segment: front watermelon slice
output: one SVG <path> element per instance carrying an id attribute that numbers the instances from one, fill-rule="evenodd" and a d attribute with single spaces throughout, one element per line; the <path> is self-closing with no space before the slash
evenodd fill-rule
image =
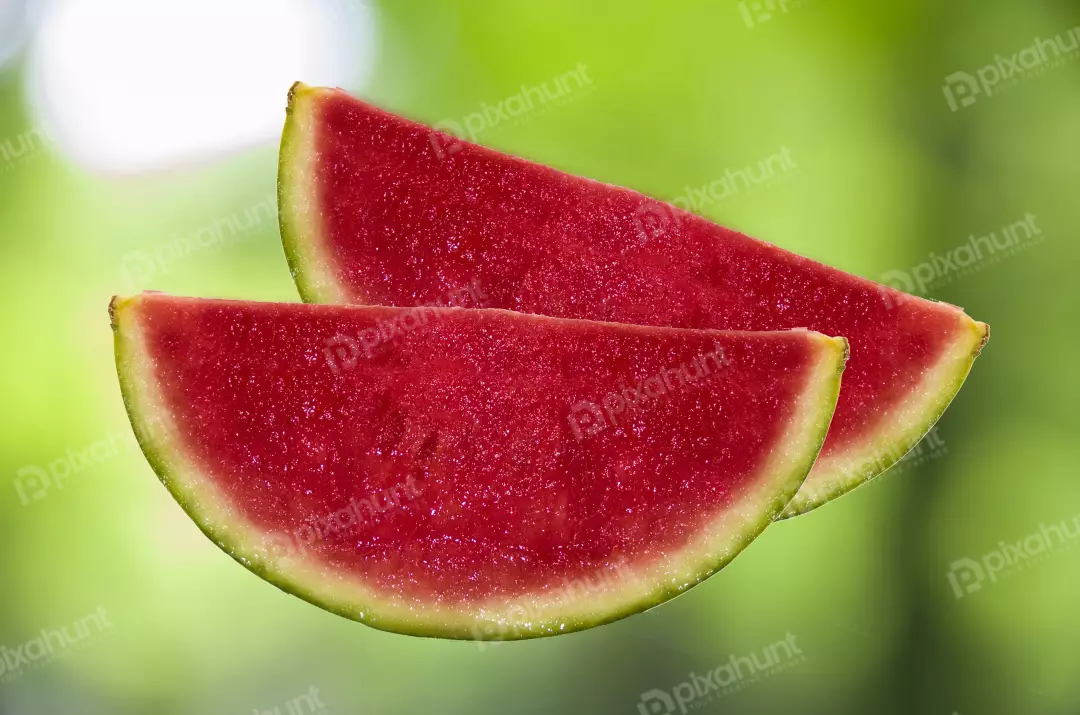
<path id="1" fill-rule="evenodd" d="M 674 597 L 720 569 L 752 541 L 794 496 L 820 450 L 834 409 L 846 355 L 846 342 L 807 331 L 749 333 L 653 328 L 541 317 L 494 310 L 321 306 L 194 299 L 147 293 L 110 303 L 120 384 L 135 433 L 154 471 L 209 538 L 249 569 L 283 589 L 328 610 L 381 629 L 418 635 L 470 639 L 539 637 L 591 627 L 629 615 Z"/>
<path id="2" fill-rule="evenodd" d="M 279 188 L 281 227 L 285 250 L 301 296 L 307 302 L 407 305 L 434 300 L 458 286 L 478 282 L 492 307 L 560 317 L 691 328 L 776 330 L 802 327 L 850 339 L 852 354 L 833 424 L 820 459 L 785 515 L 806 512 L 854 488 L 892 466 L 928 432 L 958 392 L 989 335 L 989 329 L 954 306 L 921 299 L 845 273 L 727 229 L 633 191 L 577 177 L 457 139 L 365 104 L 341 91 L 297 85 L 292 89 L 280 157 Z"/>

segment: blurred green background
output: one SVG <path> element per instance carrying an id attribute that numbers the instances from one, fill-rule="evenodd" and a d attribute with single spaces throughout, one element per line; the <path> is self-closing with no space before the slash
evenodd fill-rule
<path id="1" fill-rule="evenodd" d="M 487 121 L 478 141 L 577 173 L 674 200 L 785 151 L 784 170 L 694 207 L 709 218 L 857 274 L 915 287 L 993 325 L 994 336 L 960 396 L 919 452 L 879 480 L 811 514 L 774 526 L 725 571 L 662 608 L 599 629 L 540 641 L 490 645 L 425 640 L 382 633 L 319 610 L 258 580 L 206 540 L 159 484 L 135 446 L 117 387 L 107 311 L 109 296 L 147 288 L 201 296 L 297 301 L 271 214 L 276 175 L 277 139 L 185 165 L 117 176 L 71 161 L 61 131 L 47 137 L 31 102 L 34 74 L 15 29 L 0 34 L 12 51 L 0 79 L 0 323 L 3 418 L 0 445 L 0 713 L 124 714 L 331 713 L 667 713 L 649 691 L 684 694 L 693 677 L 794 636 L 800 657 L 686 701 L 686 709 L 706 713 L 1066 714 L 1080 712 L 1080 530 L 1077 356 L 1080 140 L 1080 49 L 1012 69 L 1013 56 L 1042 37 L 1067 39 L 1080 22 L 1075 3 L 1038 0 L 868 3 L 851 0 L 641 2 L 384 0 L 372 6 L 378 51 L 363 97 L 424 122 L 457 121 L 582 66 L 590 80 L 558 100 L 513 119 Z M 957 250 L 1032 214 L 1041 234 L 969 262 Z M 85 638 L 27 662 L 41 631 L 65 627 Z M 263 32 L 256 12 L 234 36 L 237 56 Z M 46 493 L 33 492 L 31 477 L 43 471 L 54 479 Z M 193 38 L 178 64 L 197 60 L 202 48 Z M 280 82 L 280 109 L 271 122 L 282 123 L 288 81 Z M 1074 530 L 1056 537 L 1044 529 L 1063 522 Z M 123 34 L 140 35 L 135 17 Z"/>

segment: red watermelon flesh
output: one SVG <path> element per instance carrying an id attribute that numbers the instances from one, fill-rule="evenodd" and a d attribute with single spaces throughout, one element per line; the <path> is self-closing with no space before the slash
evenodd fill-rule
<path id="1" fill-rule="evenodd" d="M 634 613 L 672 597 L 717 571 L 758 535 L 796 493 L 823 443 L 839 389 L 847 343 L 807 331 L 748 333 L 642 327 L 523 315 L 501 310 L 322 306 L 195 299 L 148 293 L 114 300 L 110 307 L 116 336 L 118 373 L 134 430 L 150 462 L 172 493 L 210 538 L 251 570 L 306 600 L 381 629 L 454 638 L 535 637 L 584 628 Z"/>
<path id="2" fill-rule="evenodd" d="M 802 327 L 850 339 L 852 353 L 836 415 L 823 454 L 787 515 L 807 511 L 865 482 L 898 461 L 931 428 L 958 391 L 987 338 L 989 329 L 953 306 L 917 298 L 793 254 L 629 190 L 570 175 L 451 137 L 368 105 L 342 91 L 294 86 L 282 145 L 279 184 L 282 236 L 301 296 L 308 302 L 401 305 L 434 300 L 457 286 L 478 282 L 492 307 L 553 316 L 661 326 L 739 330 L 776 330 Z"/>

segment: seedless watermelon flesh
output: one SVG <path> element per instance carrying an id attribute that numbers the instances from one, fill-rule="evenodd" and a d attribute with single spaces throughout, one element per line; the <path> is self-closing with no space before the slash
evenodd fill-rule
<path id="1" fill-rule="evenodd" d="M 523 315 L 500 310 L 320 306 L 193 299 L 150 293 L 111 302 L 118 373 L 134 431 L 150 463 L 174 496 L 209 537 L 246 567 L 300 598 L 378 628 L 419 635 L 474 639 L 539 637 L 586 628 L 634 613 L 673 597 L 721 568 L 761 532 L 796 493 L 825 439 L 846 357 L 846 342 L 807 331 L 748 333 L 651 328 Z"/>
<path id="2" fill-rule="evenodd" d="M 279 183 L 281 228 L 286 253 L 301 295 L 307 302 L 406 305 L 435 300 L 450 289 L 472 282 L 481 285 L 489 306 L 560 317 L 691 328 L 774 330 L 802 327 L 850 339 L 852 353 L 835 418 L 820 460 L 785 515 L 806 512 L 869 480 L 895 463 L 929 431 L 959 390 L 990 332 L 955 306 L 920 299 L 837 270 L 748 237 L 632 191 L 573 176 L 454 138 L 365 104 L 341 91 L 297 85 L 291 93 L 281 152 Z"/>

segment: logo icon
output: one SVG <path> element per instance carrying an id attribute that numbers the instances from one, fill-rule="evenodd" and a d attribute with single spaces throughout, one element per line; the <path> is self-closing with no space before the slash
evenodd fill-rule
<path id="1" fill-rule="evenodd" d="M 51 485 L 51 480 L 47 471 L 37 466 L 25 466 L 16 471 L 15 486 L 23 506 L 33 501 L 37 501 L 45 497 Z"/>
<path id="2" fill-rule="evenodd" d="M 677 219 L 673 209 L 658 202 L 650 201 L 639 206 L 634 215 L 634 224 L 639 237 L 640 243 L 643 246 L 651 240 L 662 238 L 675 224 Z"/>
<path id="3" fill-rule="evenodd" d="M 962 558 L 952 563 L 947 575 L 957 600 L 982 589 L 982 583 L 986 578 L 986 572 L 981 564 L 969 558 Z"/>
<path id="4" fill-rule="evenodd" d="M 332 371 L 336 375 L 356 367 L 360 353 L 360 348 L 355 340 L 345 335 L 337 335 L 330 339 L 324 351 L 327 361 Z"/>
<path id="5" fill-rule="evenodd" d="M 891 288 L 910 293 L 915 292 L 915 284 L 911 277 L 906 271 L 896 270 L 891 270 L 881 276 L 881 282 Z"/>
<path id="6" fill-rule="evenodd" d="M 128 290 L 147 285 L 153 279 L 157 272 L 154 260 L 146 253 L 142 251 L 135 251 L 122 256 L 122 270 Z"/>
<path id="7" fill-rule="evenodd" d="M 573 432 L 577 440 L 581 441 L 588 437 L 592 437 L 604 430 L 607 426 L 604 416 L 598 405 L 590 402 L 581 402 L 571 407 L 571 413 L 568 418 Z"/>
<path id="8" fill-rule="evenodd" d="M 460 151 L 464 146 L 462 139 L 465 133 L 464 129 L 458 122 L 451 120 L 444 120 L 435 124 L 429 138 L 437 157 L 442 160 Z"/>
<path id="9" fill-rule="evenodd" d="M 668 693 L 657 689 L 653 689 L 641 695 L 641 702 L 637 705 L 640 715 L 673 715 L 676 711 L 676 706 L 674 701 Z"/>
<path id="10" fill-rule="evenodd" d="M 296 555 L 297 550 L 296 545 L 292 538 L 287 534 L 277 532 L 273 532 L 266 535 L 263 540 L 263 546 L 266 558 L 269 563 L 275 563 L 283 559 L 287 559 Z"/>
<path id="11" fill-rule="evenodd" d="M 758 24 L 764 23 L 772 20 L 775 12 L 778 8 L 784 12 L 788 12 L 788 0 L 744 0 L 738 4 L 746 25 L 752 29 Z"/>
<path id="12" fill-rule="evenodd" d="M 955 112 L 975 104 L 981 91 L 979 80 L 972 75 L 965 72 L 957 72 L 946 77 L 943 91 L 952 112 Z"/>

